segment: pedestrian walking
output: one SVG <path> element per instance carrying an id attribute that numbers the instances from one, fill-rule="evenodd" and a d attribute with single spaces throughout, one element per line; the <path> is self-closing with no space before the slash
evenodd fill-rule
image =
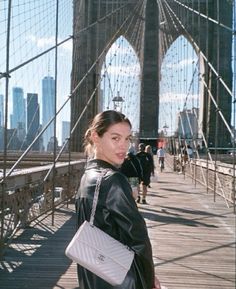
<path id="1" fill-rule="evenodd" d="M 165 160 L 165 149 L 164 151 L 163 147 L 160 147 L 157 151 L 157 155 L 158 161 L 160 168 L 161 172 L 164 168 L 165 166 L 164 162 Z"/>
<path id="2" fill-rule="evenodd" d="M 190 162 L 193 158 L 193 150 L 191 146 L 189 145 L 187 145 L 187 151 L 188 159 Z"/>
<path id="3" fill-rule="evenodd" d="M 141 164 L 138 158 L 135 156 L 131 150 L 130 152 L 128 152 L 122 165 L 120 171 L 127 177 L 132 189 L 132 194 L 135 200 L 137 198 L 139 194 L 139 183 L 142 181 L 143 177 L 143 172 Z"/>
<path id="4" fill-rule="evenodd" d="M 146 145 L 145 148 L 145 152 L 149 154 L 150 156 L 150 172 L 149 170 L 150 175 L 149 177 L 151 180 L 151 176 L 154 176 L 154 172 L 155 168 L 153 154 L 151 145 Z M 149 188 L 151 187 L 150 184 L 150 182 L 148 186 Z"/>
<path id="5" fill-rule="evenodd" d="M 140 183 L 140 184 L 142 187 L 142 202 L 143 204 L 147 204 L 146 200 L 147 194 L 147 188 L 150 184 L 150 179 L 153 168 L 152 167 L 152 158 L 150 154 L 146 152 L 145 151 L 145 145 L 144 143 L 140 143 L 139 146 L 139 150 L 137 154 L 136 155 L 139 159 L 142 167 L 143 173 L 143 179 Z M 137 199 L 138 204 L 141 200 L 140 194 Z"/>

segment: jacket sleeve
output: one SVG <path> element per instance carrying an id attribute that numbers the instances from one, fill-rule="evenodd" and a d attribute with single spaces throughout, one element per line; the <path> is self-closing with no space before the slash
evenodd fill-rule
<path id="1" fill-rule="evenodd" d="M 117 172 L 107 178 L 106 184 L 107 196 L 106 204 L 114 222 L 118 229 L 120 241 L 128 246 L 135 252 L 138 263 L 141 264 L 142 269 L 145 275 L 149 280 L 150 283 L 153 283 L 154 277 L 154 268 L 152 256 L 152 249 L 145 221 L 142 216 L 138 210 L 137 206 L 134 199 L 133 200 L 131 189 L 127 181 L 123 175 Z"/>

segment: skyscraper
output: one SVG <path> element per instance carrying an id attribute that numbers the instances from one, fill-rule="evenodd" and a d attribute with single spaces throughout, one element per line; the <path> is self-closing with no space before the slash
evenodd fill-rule
<path id="1" fill-rule="evenodd" d="M 1 93 L 0 95 L 0 127 L 3 127 L 4 125 L 4 97 Z"/>
<path id="2" fill-rule="evenodd" d="M 39 111 L 38 94 L 34 93 L 27 93 L 27 143 L 28 145 L 31 144 L 35 137 L 38 135 L 40 126 L 39 125 Z M 33 145 L 32 150 L 39 150 L 39 140 Z"/>
<path id="3" fill-rule="evenodd" d="M 11 128 L 16 129 L 18 128 L 20 122 L 20 126 L 24 129 L 26 128 L 26 119 L 25 106 L 25 102 L 23 90 L 21 87 L 13 87 L 13 111 L 11 119 Z"/>
<path id="4" fill-rule="evenodd" d="M 193 138 L 197 138 L 198 136 L 198 118 L 199 110 L 198 108 L 194 108 L 191 110 L 186 110 L 186 109 L 178 113 L 177 118 L 177 125 L 178 123 L 177 131 L 179 137 L 189 139 Z"/>
<path id="5" fill-rule="evenodd" d="M 42 129 L 44 129 L 45 125 L 51 120 L 54 115 L 55 105 L 55 81 L 52 76 L 47 76 L 43 78 L 42 83 Z M 47 150 L 47 145 L 50 140 L 54 135 L 54 122 L 52 122 L 45 132 L 43 134 L 43 142 L 45 150 Z"/>
<path id="6" fill-rule="evenodd" d="M 62 139 L 62 145 L 63 145 L 67 137 L 68 139 L 70 136 L 70 122 L 68 121 L 62 121 L 62 133 L 61 138 L 62 136 L 61 141 Z"/>
<path id="7" fill-rule="evenodd" d="M 70 136 L 70 121 L 62 121 L 61 139 L 61 143 L 63 146 L 66 141 Z M 64 151 L 68 151 L 69 149 L 69 145 L 70 145 L 68 141 L 64 148 Z"/>

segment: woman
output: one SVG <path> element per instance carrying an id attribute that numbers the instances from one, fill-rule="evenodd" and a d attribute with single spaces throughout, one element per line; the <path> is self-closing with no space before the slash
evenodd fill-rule
<path id="1" fill-rule="evenodd" d="M 154 167 L 152 158 L 150 154 L 145 151 L 145 145 L 144 143 L 140 143 L 138 147 L 139 149 L 138 153 L 136 155 L 137 157 L 140 161 L 142 167 L 143 173 L 143 178 L 140 184 L 142 188 L 142 202 L 143 204 L 147 204 L 146 200 L 147 194 L 148 189 L 146 188 L 150 185 L 150 181 L 152 170 L 154 174 Z M 141 199 L 139 194 L 137 199 L 137 203 L 139 203 Z"/>
<path id="2" fill-rule="evenodd" d="M 90 159 L 87 164 L 84 174 L 81 181 L 76 203 L 78 218 L 78 226 L 90 218 L 92 203 L 95 189 L 96 181 L 102 171 L 107 170 L 107 172 L 103 178 L 100 188 L 94 224 L 114 238 L 127 245 L 135 252 L 135 257 L 130 269 L 123 283 L 119 286 L 113 286 L 78 264 L 78 271 L 79 289 L 147 289 L 156 288 L 160 289 L 160 285 L 158 281 L 154 276 L 154 268 L 152 258 L 152 250 L 146 227 L 145 222 L 138 210 L 132 195 L 132 191 L 127 179 L 123 174 L 119 172 L 119 168 L 123 162 L 130 143 L 131 133 L 131 125 L 128 119 L 122 113 L 115 111 L 109 110 L 96 115 L 85 135 L 85 149 Z"/>

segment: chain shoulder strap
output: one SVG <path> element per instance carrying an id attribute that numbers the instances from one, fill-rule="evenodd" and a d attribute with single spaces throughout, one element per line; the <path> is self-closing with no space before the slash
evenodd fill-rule
<path id="1" fill-rule="evenodd" d="M 102 179 L 107 172 L 109 170 L 104 170 L 99 176 L 97 180 L 95 189 L 93 201 L 91 214 L 89 223 L 92 225 L 93 225 L 94 221 L 95 214 L 98 200 L 99 193 L 100 187 L 102 180 Z"/>

